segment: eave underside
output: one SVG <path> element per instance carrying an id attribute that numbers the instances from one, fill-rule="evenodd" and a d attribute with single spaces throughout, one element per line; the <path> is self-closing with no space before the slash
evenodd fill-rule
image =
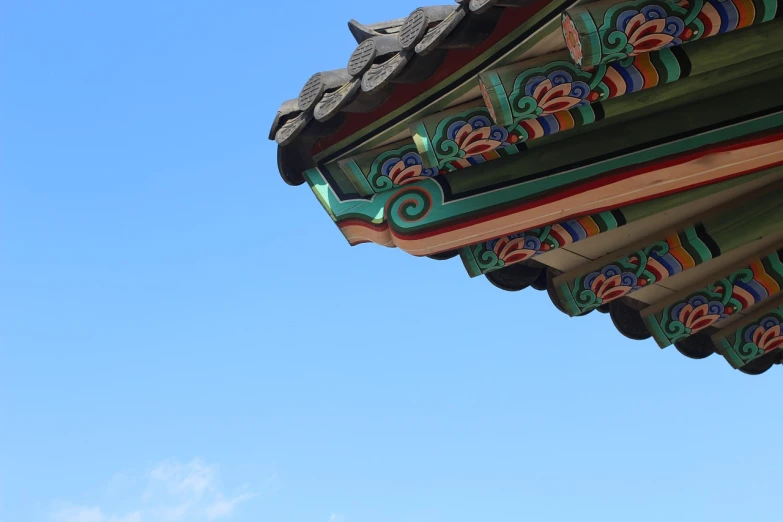
<path id="1" fill-rule="evenodd" d="M 347 117 L 373 123 L 351 134 L 344 120 L 308 142 L 315 165 L 301 174 L 351 245 L 370 242 L 441 260 L 459 255 L 471 277 L 483 276 L 500 289 L 518 291 L 529 287 L 547 291 L 554 305 L 572 318 L 596 311 L 607 313 L 622 334 L 634 339 L 654 339 L 661 348 L 672 346 L 691 359 L 718 353 L 743 373 L 759 374 L 783 359 L 783 296 L 783 208 L 778 203 L 783 196 L 783 108 L 778 87 L 783 76 L 783 20 L 776 20 L 779 2 L 732 0 L 726 2 L 618 1 L 605 0 L 594 2 L 552 2 L 545 8 L 533 1 L 500 8 L 527 15 L 514 29 L 495 22 L 477 70 L 443 90 L 444 81 L 433 81 L 420 95 L 393 111 Z M 622 30 L 629 41 L 640 36 L 617 20 L 647 27 L 666 43 L 646 51 L 606 54 L 607 31 Z M 652 8 L 681 21 L 658 27 Z M 427 31 L 436 31 L 441 21 L 433 21 Z M 471 9 L 466 1 L 458 9 Z"/>

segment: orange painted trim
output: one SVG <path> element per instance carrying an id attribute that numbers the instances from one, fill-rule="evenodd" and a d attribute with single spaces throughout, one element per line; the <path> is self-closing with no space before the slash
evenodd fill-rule
<path id="1" fill-rule="evenodd" d="M 697 263 L 694 259 L 683 247 L 679 235 L 673 232 L 666 240 L 670 247 L 670 253 L 680 264 L 684 270 L 694 267 Z"/>
<path id="2" fill-rule="evenodd" d="M 733 3 L 737 8 L 739 15 L 739 19 L 737 29 L 745 28 L 753 24 L 755 20 L 756 11 L 752 0 L 734 0 Z"/>
<path id="3" fill-rule="evenodd" d="M 559 132 L 571 129 L 575 127 L 575 121 L 572 115 L 569 111 L 560 111 L 553 114 L 557 120 L 559 125 Z"/>
<path id="4" fill-rule="evenodd" d="M 779 293 L 781 289 L 779 284 L 767 272 L 761 260 L 757 258 L 751 265 L 751 269 L 754 275 L 754 279 L 761 283 L 764 288 L 767 289 L 770 295 Z"/>
<path id="5" fill-rule="evenodd" d="M 701 156 L 679 164 L 665 165 L 655 170 L 642 170 L 629 178 L 618 174 L 575 187 L 569 196 L 545 198 L 516 210 L 512 209 L 476 220 L 416 236 L 401 236 L 391 231 L 394 244 L 414 255 L 425 255 L 458 248 L 515 232 L 569 219 L 582 215 L 604 211 L 748 174 L 783 164 L 783 136 L 776 140 L 736 150 L 729 150 Z"/>
<path id="6" fill-rule="evenodd" d="M 596 235 L 600 233 L 600 229 L 594 220 L 588 216 L 584 216 L 576 219 L 576 220 L 584 229 L 588 237 Z"/>
<path id="7" fill-rule="evenodd" d="M 635 57 L 633 64 L 639 71 L 642 75 L 644 79 L 644 85 L 643 89 L 646 89 L 654 87 L 658 85 L 660 81 L 660 76 L 650 60 L 649 54 L 644 53 Z"/>

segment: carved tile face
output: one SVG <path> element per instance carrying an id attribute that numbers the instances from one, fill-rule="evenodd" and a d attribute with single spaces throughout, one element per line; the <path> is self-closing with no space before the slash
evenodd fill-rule
<path id="1" fill-rule="evenodd" d="M 355 50 L 351 56 L 347 67 L 349 74 L 355 77 L 364 73 L 371 66 L 377 55 L 376 45 L 374 39 L 368 39 L 361 43 Z"/>
<path id="2" fill-rule="evenodd" d="M 321 73 L 316 73 L 309 79 L 301 91 L 299 97 L 299 104 L 302 111 L 306 111 L 313 107 L 320 98 L 323 93 L 324 87 L 323 81 Z"/>
<path id="3" fill-rule="evenodd" d="M 426 32 L 429 22 L 428 18 L 423 9 L 416 9 L 406 20 L 399 33 L 399 41 L 403 48 L 407 50 L 413 49 L 417 43 L 421 40 Z"/>

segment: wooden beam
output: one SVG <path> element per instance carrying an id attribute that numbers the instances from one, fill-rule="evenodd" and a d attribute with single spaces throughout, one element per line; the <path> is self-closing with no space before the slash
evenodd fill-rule
<path id="1" fill-rule="evenodd" d="M 525 137 L 515 129 L 511 130 L 493 123 L 490 113 L 479 99 L 464 105 L 461 105 L 415 123 L 410 126 L 413 140 L 426 165 L 443 174 L 460 170 L 508 156 L 516 154 L 525 149 L 524 143 Z"/>
<path id="2" fill-rule="evenodd" d="M 574 0 L 539 0 L 528 9 L 515 9 L 505 10 L 496 27 L 481 45 L 458 49 L 450 53 L 446 63 L 442 65 L 439 74 L 426 82 L 405 88 L 405 95 L 395 96 L 384 105 L 382 111 L 375 111 L 370 114 L 349 114 L 338 131 L 320 140 L 311 152 L 313 160 L 319 164 L 331 162 L 358 150 L 367 150 L 398 139 L 402 132 L 406 131 L 409 121 L 452 105 L 455 100 L 461 99 L 476 88 L 475 76 L 479 71 L 491 66 L 507 54 L 509 46 L 514 46 L 514 53 L 521 52 L 534 48 L 544 39 L 551 35 L 551 31 L 541 32 L 539 28 L 551 22 L 555 30 L 564 7 L 570 5 Z M 463 13 L 462 20 L 450 17 L 430 30 L 416 47 L 416 54 L 423 55 L 429 50 L 438 50 L 464 44 L 487 32 L 487 27 L 482 27 L 484 18 L 495 18 L 480 16 L 464 16 L 466 4 L 454 13 Z"/>
<path id="3" fill-rule="evenodd" d="M 505 67 L 480 73 L 479 80 L 483 96 L 494 121 L 500 125 L 508 126 L 531 119 L 546 127 L 558 128 L 570 119 L 591 118 L 583 112 L 589 111 L 589 105 L 677 81 L 688 76 L 694 76 L 738 64 L 750 59 L 783 50 L 783 40 L 779 36 L 783 26 L 782 20 L 749 31 L 741 32 L 713 41 L 700 41 L 684 47 L 664 48 L 648 53 L 631 56 L 624 60 L 598 65 L 588 70 L 582 70 L 571 61 L 567 51 L 518 63 Z"/>
<path id="4" fill-rule="evenodd" d="M 447 195 L 437 178 L 428 178 L 401 189 L 378 194 L 368 201 L 353 206 L 347 201 L 337 206 L 351 207 L 344 217 L 346 223 L 338 222 L 351 242 L 351 233 L 359 228 L 368 228 L 359 235 L 363 241 L 375 236 L 386 244 L 390 234 L 396 245 L 414 255 L 427 255 L 454 249 L 521 229 L 538 227 L 570 218 L 682 191 L 697 186 L 752 173 L 783 163 L 783 119 L 783 113 L 778 113 L 726 128 L 718 129 L 682 140 L 608 160 L 601 165 L 586 166 L 571 173 L 577 175 L 568 191 L 559 190 L 544 197 L 523 196 L 531 187 L 522 184 L 457 199 Z M 757 132 L 733 140 L 728 135 L 747 132 L 752 129 Z M 618 162 L 628 162 L 629 167 L 607 172 Z M 602 175 L 600 179 L 589 181 L 598 167 Z M 583 183 L 577 182 L 579 171 L 586 176 Z M 546 184 L 552 182 L 544 179 L 533 182 Z M 385 225 L 378 228 L 377 219 Z M 650 154 L 660 159 L 650 160 Z M 672 150 L 681 150 L 672 156 Z"/>
<path id="5" fill-rule="evenodd" d="M 762 305 L 758 305 L 759 310 L 746 318 L 716 332 L 711 338 L 715 350 L 722 355 L 737 370 L 773 352 L 783 352 L 783 332 L 780 327 L 783 322 L 783 294 L 776 298 L 770 299 Z"/>
<path id="6" fill-rule="evenodd" d="M 747 89 L 755 83 L 779 77 L 783 60 L 783 51 L 774 51 L 783 48 L 783 40 L 768 41 L 773 30 L 783 30 L 783 25 L 772 24 L 750 37 L 748 33 L 731 36 L 712 52 L 703 46 L 690 45 L 687 52 L 694 56 L 695 66 L 689 58 L 684 64 L 697 73 L 643 95 L 638 91 L 630 95 L 610 96 L 603 102 L 578 106 L 570 110 L 522 120 L 510 125 L 494 122 L 499 120 L 497 106 L 492 110 L 492 101 L 488 102 L 489 112 L 481 109 L 480 104 L 476 102 L 428 116 L 417 122 L 412 123 L 410 129 L 425 166 L 438 169 L 440 173 L 451 172 L 512 155 L 543 142 L 541 138 L 551 137 L 563 131 L 577 129 L 603 120 L 624 121 L 636 115 L 669 108 L 710 95 L 715 96 L 733 90 Z M 743 59 L 730 50 L 741 48 Z M 639 57 L 635 63 L 639 65 L 646 57 Z M 640 78 L 639 73 L 630 77 Z"/>
<path id="7" fill-rule="evenodd" d="M 773 296 L 780 294 L 783 279 L 783 243 L 775 247 L 750 255 L 748 260 L 738 265 L 721 277 L 713 276 L 691 287 L 642 310 L 641 314 L 644 321 L 659 346 L 663 348 L 688 337 L 735 315 L 747 311 L 759 303 Z"/>
<path id="8" fill-rule="evenodd" d="M 328 172 L 307 175 L 321 202 L 330 205 L 329 212 L 341 221 L 341 227 L 351 243 L 376 239 L 382 244 L 394 243 L 389 225 L 394 223 L 396 242 L 415 255 L 428 255 L 455 249 L 510 234 L 630 205 L 639 202 L 771 168 L 783 157 L 783 151 L 776 133 L 783 130 L 783 115 L 780 111 L 779 82 L 775 80 L 754 87 L 752 97 L 743 90 L 637 119 L 565 142 L 561 140 L 493 164 L 476 166 L 475 176 L 452 173 L 423 179 L 367 198 L 354 188 L 342 191 L 325 186 L 331 179 Z M 388 215 L 391 197 L 400 197 L 414 187 L 433 204 L 432 212 L 409 217 Z M 676 139 L 671 138 L 673 121 L 678 134 Z M 564 145 L 568 147 L 568 154 L 562 154 Z"/>
<path id="9" fill-rule="evenodd" d="M 707 96 L 717 96 L 734 91 L 743 91 L 757 84 L 783 76 L 783 52 L 778 52 L 684 79 L 661 88 L 612 99 L 599 104 L 587 105 L 554 118 L 544 117 L 533 120 L 525 120 L 510 126 L 495 124 L 489 111 L 478 99 L 432 115 L 410 125 L 411 134 L 425 166 L 437 169 L 440 174 L 457 171 L 520 153 L 526 149 L 543 146 L 564 131 L 570 131 L 570 135 L 584 131 L 586 125 L 603 127 L 703 99 Z"/>
<path id="10" fill-rule="evenodd" d="M 550 143 L 565 130 L 572 136 L 597 126 L 601 128 L 703 99 L 707 96 L 717 96 L 734 91 L 743 91 L 765 81 L 783 76 L 783 51 L 683 79 L 655 90 L 634 93 L 626 96 L 610 99 L 602 103 L 590 104 L 557 115 L 522 121 L 512 125 L 505 126 L 494 123 L 491 113 L 478 100 L 426 117 L 411 125 L 411 134 L 425 165 L 437 169 L 442 174 L 476 166 Z"/>
<path id="11" fill-rule="evenodd" d="M 747 115 L 764 113 L 774 107 L 781 106 L 779 91 L 780 80 L 783 76 L 783 66 L 774 72 L 777 76 L 769 81 L 712 98 L 702 95 L 702 100 L 691 98 L 688 104 L 671 106 L 666 111 L 655 111 L 642 117 L 624 119 L 614 124 L 610 121 L 603 121 L 594 125 L 597 131 L 588 131 L 591 127 L 578 128 L 567 134 L 555 134 L 527 145 L 529 150 L 501 161 L 496 161 L 488 165 L 476 165 L 468 176 L 461 173 L 448 173 L 443 176 L 448 180 L 449 190 L 457 199 L 462 194 L 475 194 L 508 186 L 514 183 L 526 183 L 532 193 L 539 180 L 545 177 L 552 183 L 562 170 L 570 170 L 573 166 L 620 159 L 626 151 L 639 149 L 653 143 L 664 144 L 673 143 L 697 129 L 721 127 L 721 122 L 740 121 Z M 605 103 L 623 102 L 622 98 Z M 556 186 L 561 188 L 570 182 L 564 182 Z M 751 88 L 754 95 L 747 95 Z"/>
<path id="12" fill-rule="evenodd" d="M 329 205 L 329 213 L 346 221 L 340 225 L 351 243 L 375 238 L 382 244 L 393 242 L 389 224 L 401 219 L 395 233 L 401 246 L 415 255 L 429 255 L 470 245 L 509 234 L 625 206 L 773 167 L 783 156 L 783 150 L 777 137 L 766 143 L 757 143 L 752 135 L 783 130 L 783 113 L 770 111 L 780 105 L 778 82 L 772 81 L 755 88 L 753 97 L 741 92 L 690 104 L 674 111 L 649 116 L 568 142 L 568 154 L 562 154 L 562 142 L 526 152 L 523 162 L 518 155 L 496 165 L 480 165 L 475 175 L 467 176 L 456 173 L 426 178 L 402 187 L 379 193 L 369 199 L 345 196 L 326 186 L 330 178 L 317 170 L 306 175 L 321 202 Z M 390 199 L 414 186 L 433 203 L 434 211 L 408 219 L 388 215 Z M 677 122 L 678 140 L 668 139 L 672 120 Z M 727 149 L 714 144 L 739 140 Z M 654 167 L 669 155 L 667 167 Z"/>
<path id="13" fill-rule="evenodd" d="M 487 274 L 527 260 L 624 225 L 626 222 L 621 210 L 603 212 L 573 219 L 547 226 L 504 236 L 459 249 L 462 261 L 471 277 Z"/>
<path id="14" fill-rule="evenodd" d="M 554 283 L 561 302 L 569 315 L 578 316 L 641 289 L 654 285 L 755 241 L 781 233 L 779 225 L 783 218 L 783 206 L 779 205 L 783 193 L 783 184 L 778 183 L 749 195 L 741 200 L 716 208 L 698 221 L 689 221 L 643 239 L 636 244 L 586 264 L 557 277 Z"/>
<path id="15" fill-rule="evenodd" d="M 381 148 L 339 161 L 339 165 L 343 172 L 352 182 L 360 194 L 365 195 L 383 192 L 398 187 L 419 181 L 425 177 L 433 177 L 440 172 L 436 169 L 425 167 L 416 145 L 407 140 L 403 140 Z"/>
<path id="16" fill-rule="evenodd" d="M 562 31 L 571 57 L 576 65 L 587 68 L 629 58 L 653 51 L 707 38 L 773 20 L 780 4 L 775 0 L 689 0 L 684 2 L 672 0 L 637 0 L 621 2 L 614 0 L 604 0 L 568 9 L 562 16 Z"/>
<path id="17" fill-rule="evenodd" d="M 576 218 L 537 229 L 519 232 L 461 248 L 459 254 L 470 277 L 480 276 L 588 239 L 604 232 L 615 229 L 647 217 L 711 196 L 715 194 L 783 171 L 782 169 L 772 169 L 747 176 L 701 187 L 682 193 L 655 199 L 615 210 Z"/>

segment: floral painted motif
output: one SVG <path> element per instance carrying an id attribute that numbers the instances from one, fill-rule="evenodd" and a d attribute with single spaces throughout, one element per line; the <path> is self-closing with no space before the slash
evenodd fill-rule
<path id="1" fill-rule="evenodd" d="M 590 4 L 569 8 L 561 19 L 561 26 L 567 46 L 576 64 L 582 67 L 589 68 L 687 42 L 711 37 L 775 19 L 779 12 L 779 2 L 772 0 L 757 1 L 741 0 L 629 0 L 616 3 L 607 9 L 593 8 Z"/>
<path id="2" fill-rule="evenodd" d="M 613 265 L 609 265 L 599 272 L 593 272 L 586 277 L 584 283 L 596 297 L 598 305 L 621 297 L 629 293 L 637 286 L 638 280 L 637 276 L 633 273 L 629 272 L 624 272 L 619 266 Z"/>
<path id="3" fill-rule="evenodd" d="M 371 151 L 363 155 L 359 155 L 343 166 L 343 171 L 352 173 L 355 177 L 365 177 L 371 190 L 376 193 L 384 192 L 400 186 L 436 176 L 439 174 L 438 170 L 426 166 L 414 143 L 408 143 L 398 148 L 385 150 L 379 154 Z"/>
<path id="4" fill-rule="evenodd" d="M 384 162 L 381 168 L 381 174 L 387 177 L 396 185 L 403 185 L 438 175 L 438 170 L 424 167 L 421 157 L 416 153 L 411 152 L 406 154 L 401 157 L 394 157 L 389 159 Z"/>
<path id="5" fill-rule="evenodd" d="M 683 37 L 687 40 L 691 35 L 691 30 L 686 28 L 683 20 L 676 16 L 670 16 L 662 7 L 655 5 L 649 5 L 639 10 L 630 10 L 622 12 L 617 20 L 616 29 L 624 34 L 627 42 L 626 54 L 632 56 L 657 50 L 668 46 L 680 45 L 683 41 Z"/>
<path id="6" fill-rule="evenodd" d="M 414 139 L 424 143 L 418 147 L 425 156 L 426 164 L 438 168 L 440 175 L 520 152 L 514 145 L 520 141 L 521 132 L 517 126 L 505 127 L 495 123 L 490 117 L 490 111 L 484 106 L 471 108 L 461 113 L 453 114 L 437 122 L 434 131 L 421 124 L 415 130 Z"/>
<path id="7" fill-rule="evenodd" d="M 645 322 L 659 345 L 664 347 L 683 339 L 709 326 L 722 319 L 735 315 L 739 312 L 746 310 L 779 293 L 783 287 L 783 249 L 763 258 L 757 258 L 749 265 L 695 292 L 689 296 L 670 304 L 665 308 L 644 318 Z M 770 338 L 778 334 L 773 333 Z"/>
<path id="8" fill-rule="evenodd" d="M 783 306 L 778 306 L 757 320 L 723 336 L 716 340 L 724 356 L 735 368 L 739 368 L 773 351 L 783 349 L 783 329 L 780 324 L 783 319 Z"/>
<path id="9" fill-rule="evenodd" d="M 622 257 L 615 259 L 600 269 L 559 284 L 558 291 L 568 312 L 572 315 L 579 315 L 645 287 L 661 281 L 713 258 L 715 254 L 707 244 L 711 241 L 706 231 L 701 227 L 692 226 L 670 235 L 664 240 Z"/>
<path id="10" fill-rule="evenodd" d="M 758 324 L 748 329 L 745 333 L 745 338 L 746 342 L 754 344 L 765 353 L 767 353 L 776 349 L 783 347 L 783 334 L 780 322 L 776 317 L 767 317 Z"/>
<path id="11" fill-rule="evenodd" d="M 514 234 L 490 241 L 487 246 L 494 252 L 498 259 L 506 265 L 516 263 L 533 257 L 541 251 L 542 247 L 541 241 L 537 236 L 521 234 Z"/>
<path id="12" fill-rule="evenodd" d="M 563 17 L 562 27 L 565 40 L 571 56 L 574 61 L 577 65 L 581 65 L 583 58 L 583 51 L 579 33 L 572 18 L 566 14 Z"/>
<path id="13" fill-rule="evenodd" d="M 672 309 L 671 313 L 672 319 L 684 325 L 685 330 L 684 335 L 691 335 L 713 324 L 734 311 L 730 308 L 727 310 L 722 301 L 710 300 L 703 296 L 699 295 L 693 297 L 685 303 L 682 303 Z"/>
<path id="14" fill-rule="evenodd" d="M 613 55 L 612 63 L 583 69 L 573 63 L 557 60 L 540 67 L 523 70 L 513 81 L 513 87 L 509 86 L 510 81 L 493 72 L 486 73 L 482 81 L 491 84 L 502 83 L 503 89 L 495 89 L 485 97 L 503 123 L 508 125 L 541 118 L 556 117 L 554 122 L 538 122 L 546 126 L 563 119 L 576 118 L 593 104 L 630 93 L 677 81 L 685 70 L 683 66 L 684 55 L 678 56 L 667 47 L 643 56 L 628 56 L 635 49 L 627 43 L 627 37 L 624 32 L 616 31 L 619 50 Z M 633 32 L 640 43 L 644 35 Z M 591 118 L 589 122 L 580 123 L 589 124 L 596 120 Z"/>
<path id="15" fill-rule="evenodd" d="M 457 121 L 448 126 L 447 137 L 455 143 L 461 153 L 460 157 L 468 157 L 491 151 L 501 147 L 509 145 L 509 133 L 504 127 L 492 124 L 488 117 L 476 116 L 466 121 Z"/>
<path id="16" fill-rule="evenodd" d="M 519 105 L 534 105 L 533 114 L 539 116 L 553 114 L 559 111 L 568 110 L 588 103 L 587 99 L 591 92 L 590 86 L 582 81 L 574 80 L 573 76 L 565 70 L 557 70 L 545 76 L 536 76 L 528 80 L 524 88 L 525 98 L 520 100 Z"/>
<path id="17" fill-rule="evenodd" d="M 619 227 L 625 224 L 625 218 L 619 210 L 602 212 L 589 216 L 585 216 L 552 225 L 504 236 L 461 249 L 460 253 L 472 278 L 537 256 Z"/>

